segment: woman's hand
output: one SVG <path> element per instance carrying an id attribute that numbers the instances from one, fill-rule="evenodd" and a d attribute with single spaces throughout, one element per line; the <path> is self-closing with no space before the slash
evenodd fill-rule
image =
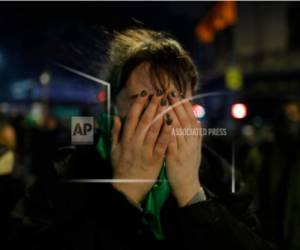
<path id="1" fill-rule="evenodd" d="M 163 95 L 162 91 L 158 91 L 151 99 L 149 103 L 147 104 L 149 98 L 147 93 L 144 89 L 133 104 L 129 112 L 124 125 L 124 130 L 120 136 L 121 124 L 119 117 L 115 117 L 114 122 L 114 126 L 112 130 L 112 154 L 113 179 L 117 180 L 113 184 L 114 188 L 125 194 L 128 198 L 136 203 L 140 203 L 143 198 L 150 190 L 152 186 L 158 177 L 171 135 L 172 127 L 169 119 L 166 123 L 161 115 L 154 121 L 156 115 L 166 109 L 167 100 Z"/>
<path id="2" fill-rule="evenodd" d="M 173 193 L 180 207 L 186 206 L 198 192 L 202 190 L 199 180 L 199 168 L 201 161 L 201 155 L 202 137 L 200 132 L 201 126 L 195 117 L 190 102 L 186 100 L 181 100 L 178 96 L 177 92 L 173 91 L 168 98 L 173 107 L 170 112 L 173 122 L 174 132 L 185 128 L 192 129 L 197 134 L 183 134 L 184 130 L 179 131 L 183 133 L 173 133 L 171 140 L 168 146 L 166 160 L 168 177 Z"/>

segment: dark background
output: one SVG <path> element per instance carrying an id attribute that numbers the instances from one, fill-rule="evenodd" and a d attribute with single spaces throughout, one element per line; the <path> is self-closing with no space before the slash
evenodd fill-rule
<path id="1" fill-rule="evenodd" d="M 196 35 L 195 29 L 213 9 L 217 2 L 70 2 L 18 2 L 10 3 L 1 2 L 0 7 L 0 143 L 6 149 L 14 152 L 16 159 L 13 173 L 15 194 L 7 204 L 8 210 L 14 206 L 25 187 L 29 185 L 39 171 L 40 161 L 51 158 L 58 147 L 70 144 L 70 116 L 96 113 L 97 109 L 93 109 L 97 100 L 89 91 L 99 92 L 99 88 L 71 74 L 58 69 L 54 64 L 58 62 L 98 77 L 103 69 L 102 64 L 105 58 L 106 45 L 113 31 L 135 26 L 167 31 L 177 38 L 190 53 L 196 63 L 200 73 L 202 87 L 198 93 L 221 91 L 225 94 L 194 100 L 205 107 L 206 115 L 200 119 L 206 127 L 226 128 L 229 132 L 226 137 L 205 138 L 206 142 L 212 145 L 216 151 L 232 163 L 232 146 L 235 147 L 236 166 L 249 184 L 249 189 L 254 192 L 259 209 L 258 214 L 262 222 L 262 233 L 265 238 L 277 243 L 284 249 L 300 249 L 300 218 L 300 189 L 299 185 L 300 171 L 299 148 L 300 128 L 300 108 L 299 104 L 300 84 L 300 48 L 299 15 L 300 5 L 296 2 L 237 2 L 237 22 L 216 33 L 214 39 L 209 43 L 200 42 Z M 233 90 L 228 87 L 226 80 L 226 74 L 231 66 L 237 69 L 242 76 L 243 86 L 238 90 Z M 240 102 L 246 105 L 248 112 L 244 119 L 235 119 L 231 114 L 231 105 Z M 47 72 L 51 77 L 48 86 L 42 86 L 39 79 L 42 72 Z M 11 128 L 16 139 L 7 139 L 6 125 Z M 16 141 L 15 146 L 11 146 L 10 140 Z M 37 114 L 33 111 L 37 107 Z"/>

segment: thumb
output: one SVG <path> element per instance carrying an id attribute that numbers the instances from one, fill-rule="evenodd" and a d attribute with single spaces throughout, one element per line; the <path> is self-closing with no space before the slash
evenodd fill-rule
<path id="1" fill-rule="evenodd" d="M 121 121 L 119 117 L 118 116 L 114 116 L 113 122 L 114 122 L 112 130 L 112 148 L 113 148 L 118 144 L 120 135 L 121 127 Z"/>

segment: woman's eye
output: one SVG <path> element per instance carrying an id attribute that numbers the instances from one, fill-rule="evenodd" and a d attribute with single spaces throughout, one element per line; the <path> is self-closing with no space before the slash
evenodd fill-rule
<path id="1" fill-rule="evenodd" d="M 136 95 L 133 95 L 129 98 L 133 100 L 135 99 L 140 95 L 138 94 L 134 94 Z"/>

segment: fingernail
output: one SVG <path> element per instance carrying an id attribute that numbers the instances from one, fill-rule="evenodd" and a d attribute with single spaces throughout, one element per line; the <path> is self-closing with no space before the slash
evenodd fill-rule
<path id="1" fill-rule="evenodd" d="M 156 94 L 156 96 L 162 96 L 163 95 L 163 91 L 161 89 L 157 89 Z"/>
<path id="2" fill-rule="evenodd" d="M 144 91 L 141 91 L 140 95 L 143 97 L 145 97 L 147 95 L 147 91 L 146 90 L 142 90 Z"/>
<path id="3" fill-rule="evenodd" d="M 171 94 L 171 95 L 173 98 L 177 97 L 177 92 L 176 91 L 172 91 Z"/>
<path id="4" fill-rule="evenodd" d="M 165 121 L 167 125 L 171 125 L 173 121 L 169 114 L 166 114 L 165 117 Z"/>
<path id="5" fill-rule="evenodd" d="M 162 106 L 166 106 L 167 104 L 167 99 L 163 98 L 160 100 L 160 105 Z"/>

